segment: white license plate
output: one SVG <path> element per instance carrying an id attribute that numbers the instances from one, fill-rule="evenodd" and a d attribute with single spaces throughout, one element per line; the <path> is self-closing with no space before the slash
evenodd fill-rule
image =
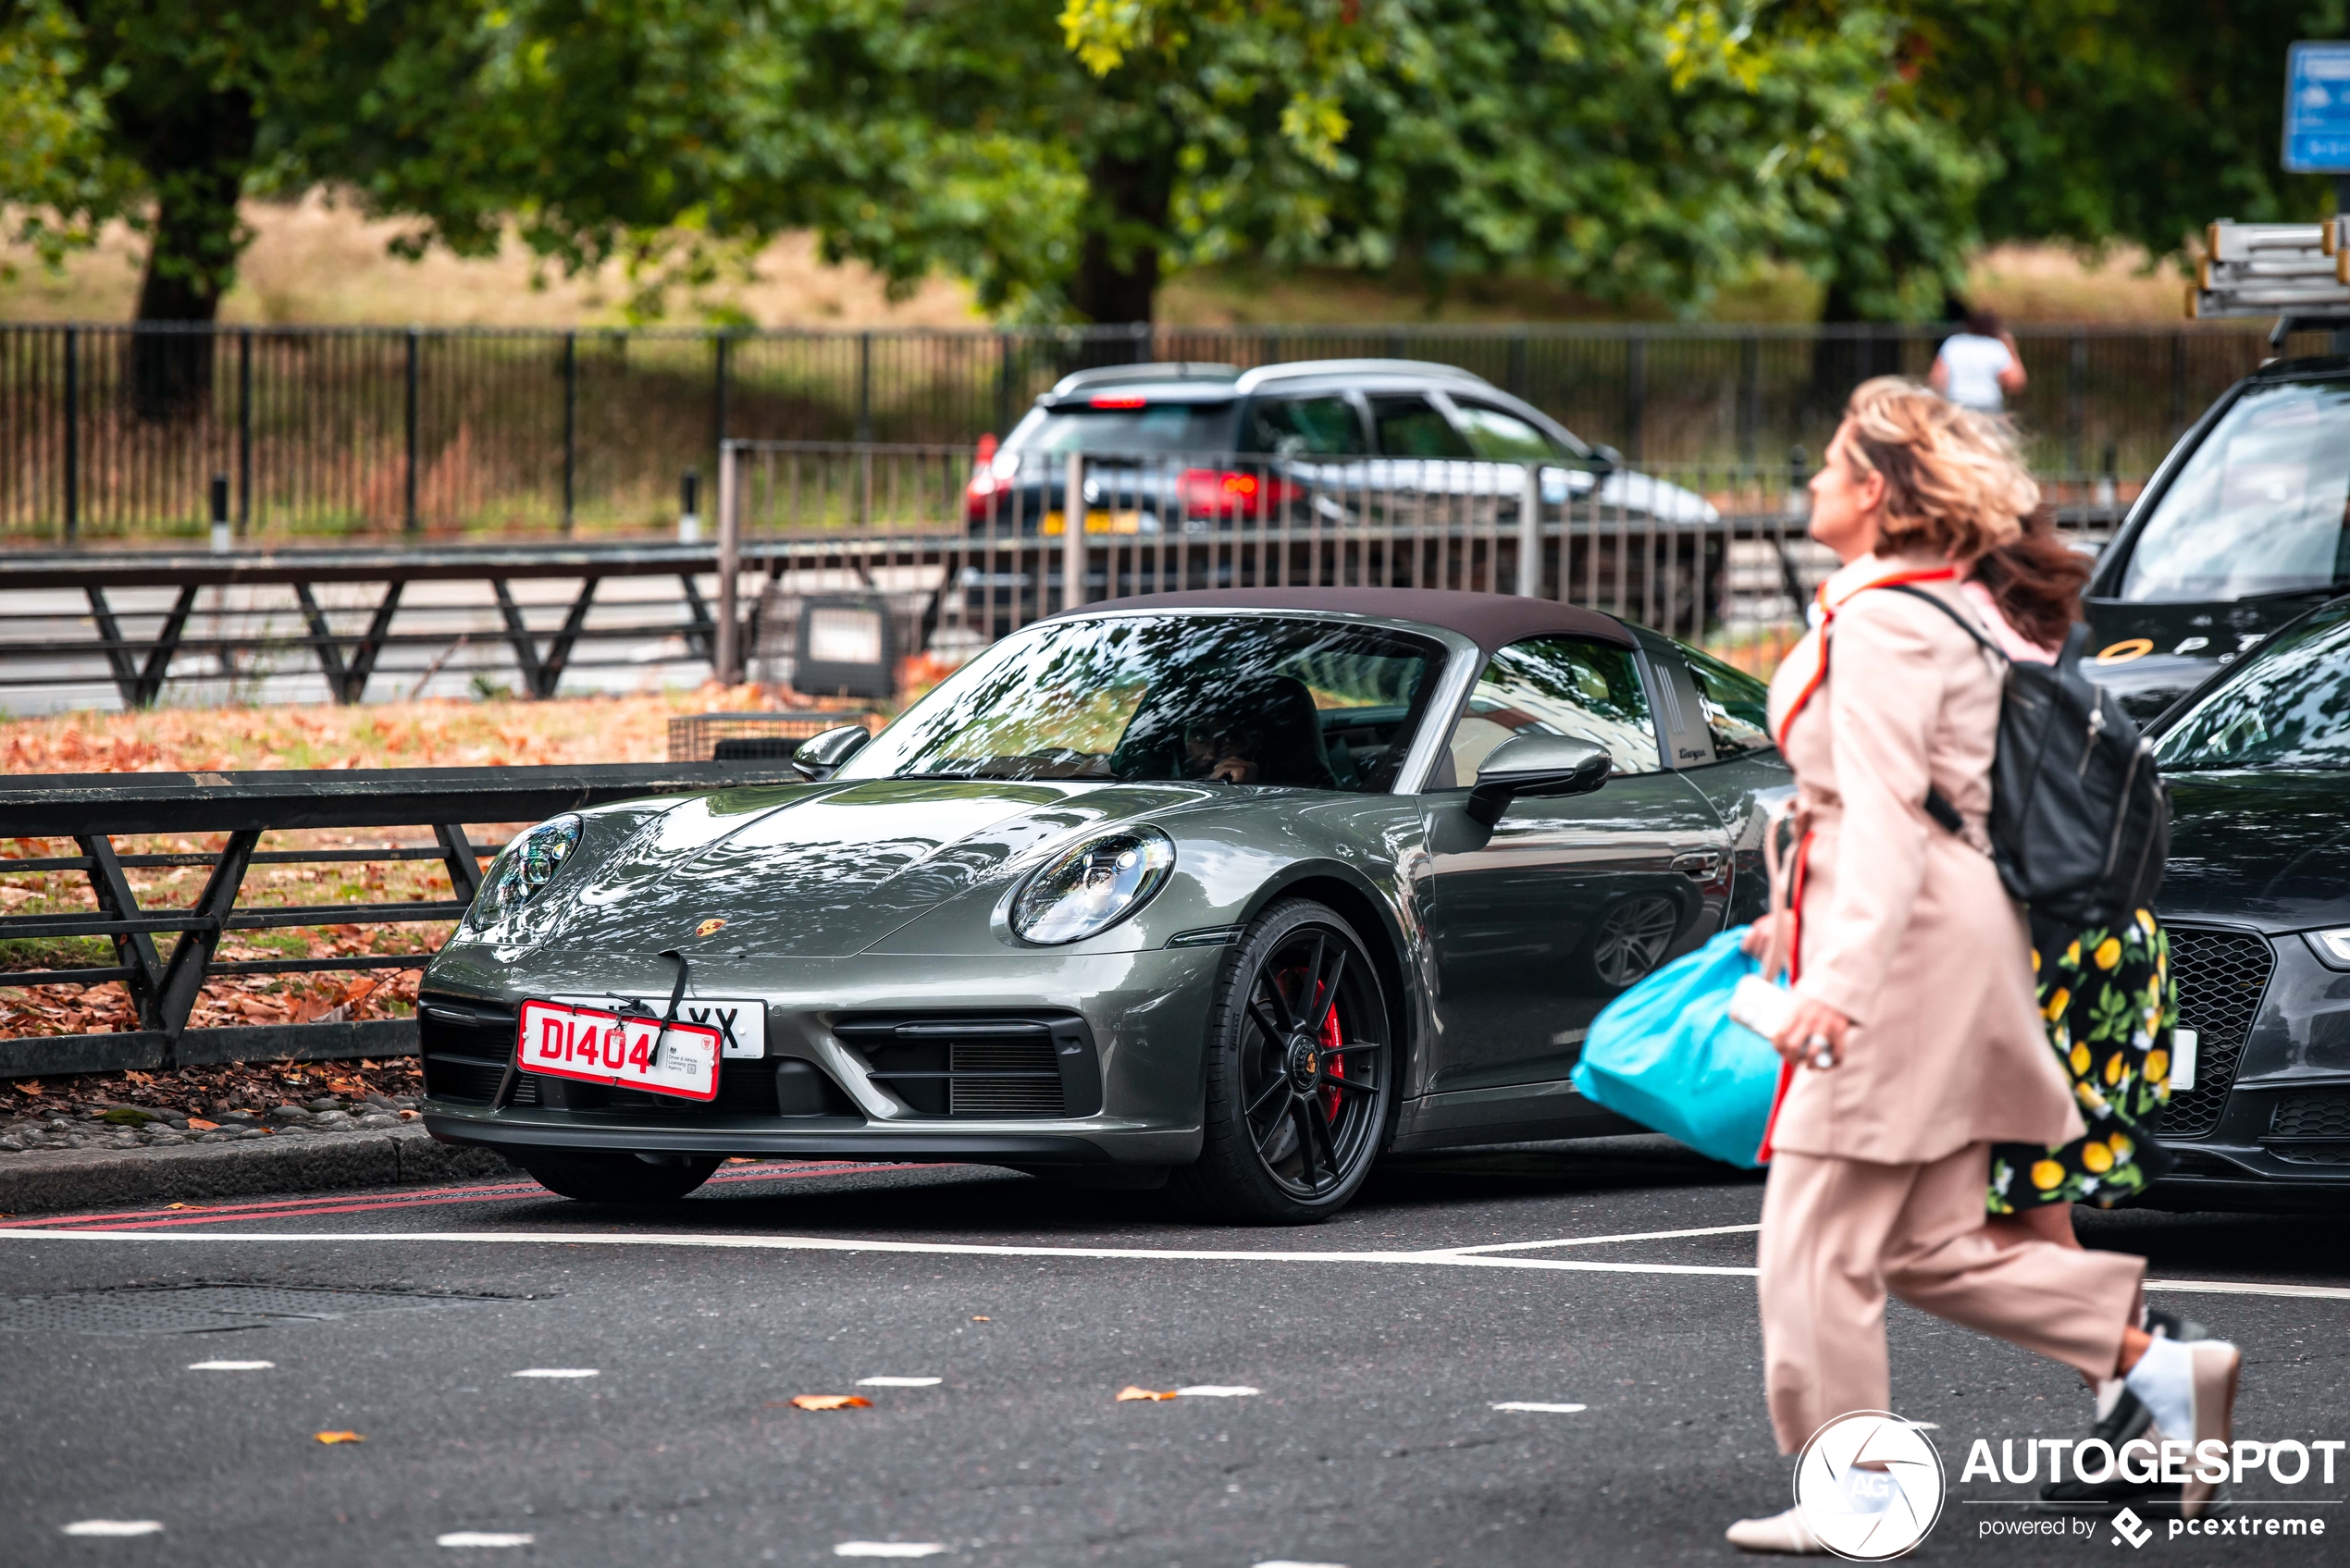
<path id="1" fill-rule="evenodd" d="M 612 1012 L 531 999 L 522 1005 L 519 1025 L 519 1065 L 522 1070 L 705 1101 L 715 1098 L 721 1035 L 714 1028 L 681 1022 L 663 1027 L 658 1017 L 625 1017 Z"/>
<path id="2" fill-rule="evenodd" d="M 2174 1092 L 2193 1090 L 2195 1086 L 2199 1036 L 2196 1031 L 2174 1027 L 2168 1085 Z"/>
<path id="3" fill-rule="evenodd" d="M 764 1056 L 765 1002 L 756 998 L 687 996 L 679 1001 L 677 1020 L 717 1030 L 721 1036 L 723 1058 Z M 561 995 L 554 1000 L 578 1006 L 633 1012 L 649 1008 L 656 1017 L 666 1013 L 667 996 L 628 998 L 611 994 L 592 995 Z"/>

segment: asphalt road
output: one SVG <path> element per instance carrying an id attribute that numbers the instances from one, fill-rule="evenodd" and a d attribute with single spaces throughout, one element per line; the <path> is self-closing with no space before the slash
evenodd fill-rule
<path id="1" fill-rule="evenodd" d="M 0 1234 L 0 1561 L 33 1563 L 302 1564 L 542 1561 L 567 1564 L 810 1564 L 934 1544 L 941 1563 L 1203 1567 L 1732 1562 L 1725 1525 L 1786 1505 L 1790 1466 L 1774 1452 L 1762 1405 L 1750 1267 L 1761 1187 L 1650 1139 L 1625 1139 L 1416 1160 L 1383 1170 L 1350 1214 L 1311 1230 L 1210 1230 L 1170 1218 L 1151 1195 L 1073 1191 L 979 1167 L 732 1167 L 698 1197 L 661 1211 L 591 1211 L 514 1181 L 53 1220 Z M 2088 1241 L 2147 1253 L 2156 1278 L 2245 1287 L 2158 1294 L 2246 1347 L 2240 1436 L 2350 1437 L 2350 1219 L 2132 1214 L 2084 1219 Z M 1985 1536 L 1992 1522 L 2037 1517 L 2028 1486 L 1959 1477 L 1973 1440 L 2077 1436 L 2089 1412 L 2072 1373 L 1894 1306 L 1895 1408 L 1932 1429 L 1951 1485 L 1925 1560 L 2013 1564 L 2135 1559 L 2100 1520 L 2067 1537 Z M 2326 1517 L 2325 1539 L 2168 1539 L 2158 1520 L 2144 1556 L 2171 1562 L 2315 1563 L 2350 1559 L 2350 1461 L 2327 1483 L 2247 1483 L 2234 1515 Z M 1257 1389 L 1118 1402 L 1125 1387 Z M 160 1524 L 145 1536 L 68 1536 L 85 1521 Z M 851 1394 L 871 1407 L 810 1413 L 793 1396 Z M 192 1370 L 204 1361 L 269 1362 L 264 1368 Z"/>

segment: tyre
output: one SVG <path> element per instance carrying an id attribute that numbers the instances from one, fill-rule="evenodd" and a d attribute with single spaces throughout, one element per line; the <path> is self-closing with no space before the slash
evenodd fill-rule
<path id="1" fill-rule="evenodd" d="M 1378 975 L 1361 939 L 1342 917 L 1324 905 L 1286 898 L 1269 907 L 1247 931 L 1218 984 L 1206 1041 L 1205 1142 L 1197 1163 L 1174 1172 L 1169 1187 L 1182 1205 L 1206 1217 L 1231 1223 L 1313 1224 L 1337 1212 L 1354 1196 L 1384 1142 L 1393 1110 L 1398 1055 Z"/>
<path id="2" fill-rule="evenodd" d="M 516 1158 L 529 1176 L 554 1193 L 581 1202 L 617 1204 L 653 1204 L 681 1200 L 702 1185 L 718 1168 L 719 1160 L 689 1158 L 654 1165 L 629 1154 L 535 1152 Z"/>

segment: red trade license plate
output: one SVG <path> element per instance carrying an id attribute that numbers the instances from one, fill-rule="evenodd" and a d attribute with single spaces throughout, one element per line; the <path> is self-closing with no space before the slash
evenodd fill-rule
<path id="1" fill-rule="evenodd" d="M 522 1005 L 519 1026 L 519 1065 L 522 1070 L 630 1088 L 702 1101 L 714 1100 L 722 1035 L 717 1029 L 681 1022 L 668 1024 L 665 1035 L 660 1018 L 621 1014 L 531 999 Z"/>

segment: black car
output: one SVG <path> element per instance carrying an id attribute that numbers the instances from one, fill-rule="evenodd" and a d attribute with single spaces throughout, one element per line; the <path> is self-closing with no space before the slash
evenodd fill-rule
<path id="1" fill-rule="evenodd" d="M 2142 720 L 2149 718 L 2319 601 L 2350 586 L 2350 356 L 2277 361 L 2236 384 L 2212 406 L 2167 457 L 2101 556 L 2085 595 L 2095 662 L 2090 672 Z"/>
<path id="2" fill-rule="evenodd" d="M 2172 794 L 2174 815 L 2170 866 L 2158 907 L 2169 934 L 2181 1009 L 2171 1100 L 2158 1130 L 2181 1165 L 2153 1191 L 2157 1204 L 2206 1207 L 2350 1190 L 2350 598 L 2336 599 L 2279 630 L 2154 726 L 2156 755 Z"/>
<path id="3" fill-rule="evenodd" d="M 1543 413 L 1469 372 L 1440 363 L 1365 359 L 1281 363 L 1246 370 L 1222 364 L 1144 364 L 1077 372 L 1059 381 L 979 463 L 967 489 L 967 523 L 973 537 L 1056 537 L 1063 532 L 1069 456 L 1082 454 L 1085 531 L 1097 535 L 1205 534 L 1267 522 L 1342 524 L 1424 516 L 1515 515 L 1529 464 L 1540 472 L 1545 505 L 1591 504 L 1614 513 L 1679 524 L 1713 523 L 1719 514 L 1698 494 L 1627 469 L 1612 448 L 1589 446 Z"/>

